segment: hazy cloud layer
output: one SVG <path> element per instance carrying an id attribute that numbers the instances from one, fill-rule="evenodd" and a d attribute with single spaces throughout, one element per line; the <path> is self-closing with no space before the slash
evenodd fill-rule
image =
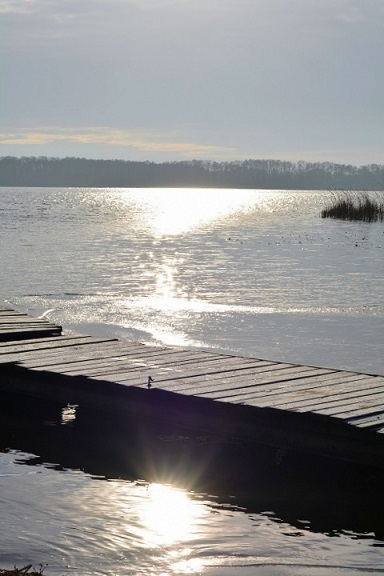
<path id="1" fill-rule="evenodd" d="M 357 163 L 384 162 L 384 116 L 382 112 L 384 97 L 384 1 L 378 0 L 194 0 L 1 0 L 1 72 L 0 107 L 3 132 L 11 134 L 51 134 L 51 138 L 6 138 L 1 140 L 0 154 L 34 154 L 156 159 L 209 156 L 226 158 L 269 157 L 316 159 Z M 82 135 L 84 125 L 91 134 L 103 133 L 103 138 L 96 139 L 68 137 L 69 132 Z M 149 142 L 148 146 L 135 146 L 134 142 Z M 116 141 L 115 134 L 125 134 Z"/>
<path id="2" fill-rule="evenodd" d="M 49 129 L 43 128 L 39 130 L 10 133 L 0 133 L 0 144 L 7 145 L 41 145 L 54 144 L 60 142 L 78 144 L 96 145 L 100 144 L 112 147 L 122 147 L 152 153 L 173 153 L 181 156 L 201 158 L 232 157 L 234 149 L 190 142 L 184 142 L 170 139 L 170 135 L 160 134 L 143 134 L 107 128 L 90 128 L 64 129 L 57 127 Z"/>

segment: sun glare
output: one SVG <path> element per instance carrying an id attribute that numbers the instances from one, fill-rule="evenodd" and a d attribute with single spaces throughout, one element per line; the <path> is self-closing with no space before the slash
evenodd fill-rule
<path id="1" fill-rule="evenodd" d="M 173 487 L 154 483 L 148 486 L 148 499 L 142 510 L 142 521 L 147 533 L 148 540 L 154 544 L 161 545 L 172 544 L 178 542 L 187 542 L 193 535 L 196 527 L 196 523 L 201 513 L 201 507 L 198 503 L 193 501 L 186 493 Z"/>
<path id="2" fill-rule="evenodd" d="M 259 191 L 257 197 L 254 190 L 238 190 L 235 195 L 233 190 L 213 189 L 187 189 L 183 188 L 177 189 L 170 188 L 164 189 L 128 190 L 127 201 L 133 200 L 141 205 L 142 209 L 141 213 L 144 217 L 143 225 L 157 237 L 181 234 L 228 216 L 233 213 L 250 209 L 262 199 Z"/>
<path id="3" fill-rule="evenodd" d="M 157 571 L 149 570 L 145 573 L 150 575 L 157 574 L 163 576 L 170 574 L 198 574 L 204 566 L 204 559 L 195 558 L 193 552 L 194 542 L 209 530 L 209 526 L 211 510 L 203 498 L 194 497 L 186 491 L 167 484 L 149 483 L 139 480 L 135 483 L 119 480 L 110 480 L 91 484 L 87 482 L 72 495 L 80 518 L 90 518 L 91 525 L 95 517 L 103 519 L 96 531 L 89 534 L 93 542 L 97 543 L 98 538 L 102 539 L 105 554 L 115 558 L 114 554 L 120 554 L 128 559 L 134 554 L 136 565 L 142 560 L 145 566 L 148 558 L 157 559 Z"/>

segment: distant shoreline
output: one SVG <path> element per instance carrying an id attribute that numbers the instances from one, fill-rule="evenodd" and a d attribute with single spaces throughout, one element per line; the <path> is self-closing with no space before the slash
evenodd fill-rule
<path id="1" fill-rule="evenodd" d="M 222 162 L 197 160 L 157 163 L 146 161 L 102 160 L 94 160 L 82 158 L 14 157 L 0 157 L 0 186 L 25 187 L 54 187 L 139 188 L 225 188 L 233 189 L 309 190 L 339 190 L 384 191 L 384 165 L 372 164 L 358 167 L 349 165 L 326 162 L 310 163 L 302 161 L 292 162 L 277 160 L 261 160 L 253 159 L 240 161 Z"/>

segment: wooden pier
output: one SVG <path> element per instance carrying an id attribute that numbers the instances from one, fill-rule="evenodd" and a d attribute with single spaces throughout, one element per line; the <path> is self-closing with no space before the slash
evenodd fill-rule
<path id="1" fill-rule="evenodd" d="M 384 469 L 384 376 L 278 362 L 196 350 L 146 345 L 130 341 L 61 333 L 62 329 L 43 318 L 38 320 L 12 310 L 0 310 L 0 394 L 6 399 L 7 392 L 18 392 L 40 398 L 56 399 L 66 405 L 93 406 L 116 416 L 132 419 L 140 424 L 152 426 L 160 420 L 172 426 L 175 433 L 181 430 L 213 435 L 226 440 L 266 444 L 280 449 L 295 450 L 372 466 Z"/>

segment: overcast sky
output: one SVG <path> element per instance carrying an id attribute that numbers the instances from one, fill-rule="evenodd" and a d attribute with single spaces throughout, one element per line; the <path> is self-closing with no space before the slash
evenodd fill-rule
<path id="1" fill-rule="evenodd" d="M 251 158 L 275 158 L 291 160 L 326 161 L 356 164 L 384 163 L 384 0 L 0 0 L 0 74 L 0 156 L 73 156 L 158 161 L 192 159 L 229 160 Z"/>

